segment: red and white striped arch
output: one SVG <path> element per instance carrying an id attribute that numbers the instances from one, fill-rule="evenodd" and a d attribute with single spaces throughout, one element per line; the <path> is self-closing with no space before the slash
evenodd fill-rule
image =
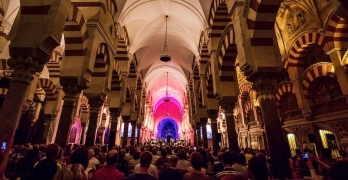
<path id="1" fill-rule="evenodd" d="M 325 33 L 325 36 L 329 37 L 329 40 L 334 42 L 334 46 L 341 49 L 348 49 L 348 21 L 334 14 L 328 22 Z"/>
<path id="2" fill-rule="evenodd" d="M 42 88 L 45 92 L 46 96 L 46 100 L 49 101 L 55 101 L 57 97 L 58 92 L 55 84 L 49 79 L 41 79 L 41 77 L 38 81 L 37 85 L 37 89 L 38 89 Z"/>
<path id="3" fill-rule="evenodd" d="M 206 68 L 206 80 L 205 84 L 206 82 L 207 94 L 207 98 L 215 98 L 213 86 L 213 79 L 211 67 L 211 63 L 209 61 Z"/>
<path id="4" fill-rule="evenodd" d="M 218 46 L 217 52 L 217 56 L 216 57 L 218 61 L 218 65 L 220 72 L 220 81 L 225 81 L 234 82 L 235 78 L 234 76 L 235 72 L 234 73 L 235 69 L 234 67 L 237 56 L 237 50 L 235 42 L 235 34 L 233 26 L 233 24 L 229 24 L 224 30 L 221 36 Z"/>
<path id="5" fill-rule="evenodd" d="M 90 108 L 89 101 L 88 99 L 84 94 L 81 99 L 81 109 L 82 113 L 88 113 Z"/>
<path id="6" fill-rule="evenodd" d="M 118 63 L 114 63 L 113 71 L 112 72 L 111 87 L 111 91 L 120 91 L 121 89 L 120 74 L 118 74 L 122 71 L 120 71 L 120 67 Z"/>
<path id="7" fill-rule="evenodd" d="M 107 70 L 108 68 L 108 64 L 110 64 L 109 60 L 108 49 L 107 45 L 105 43 L 101 43 L 98 47 L 97 49 L 96 56 L 93 73 L 92 74 L 93 77 L 106 77 Z"/>
<path id="8" fill-rule="evenodd" d="M 239 91 L 240 89 L 238 97 L 242 99 L 247 99 L 247 95 L 248 97 L 250 92 L 252 88 L 253 87 L 249 84 L 242 84 L 244 85 L 240 86 Z"/>
<path id="9" fill-rule="evenodd" d="M 290 67 L 299 67 L 303 66 L 304 58 L 309 50 L 316 45 L 321 46 L 319 47 L 324 47 L 327 41 L 327 37 L 324 36 L 316 32 L 310 32 L 304 34 L 297 39 L 292 45 L 287 59 L 284 63 L 284 68 L 287 69 Z"/>
<path id="10" fill-rule="evenodd" d="M 51 55 L 51 59 L 46 64 L 47 67 L 49 72 L 49 76 L 50 78 L 54 78 L 59 79 L 60 75 L 60 66 L 61 60 L 59 58 L 61 55 L 61 53 L 57 51 L 54 50 Z"/>
<path id="11" fill-rule="evenodd" d="M 248 14 L 246 15 L 247 17 L 247 24 L 251 34 L 250 40 L 251 44 L 251 46 L 273 46 L 274 28 L 276 17 L 277 14 L 280 6 L 283 1 L 284 0 L 250 0 L 249 5 Z"/>
<path id="12" fill-rule="evenodd" d="M 317 78 L 324 76 L 333 77 L 335 77 L 335 71 L 334 67 L 332 63 L 324 62 L 320 62 L 315 64 L 314 64 L 307 69 L 303 74 L 301 78 L 301 83 L 303 91 L 304 89 L 304 94 L 305 98 L 310 99 L 311 97 L 312 82 Z"/>
<path id="13" fill-rule="evenodd" d="M 69 13 L 67 17 L 64 29 L 65 47 L 65 56 L 84 56 L 86 52 L 87 46 L 88 33 L 86 25 L 86 21 L 83 15 L 77 7 L 73 4 L 69 7 Z"/>
<path id="14" fill-rule="evenodd" d="M 253 103 L 251 101 L 247 101 L 244 105 L 244 109 L 245 113 L 249 113 L 247 112 L 251 110 L 252 112 L 253 110 Z"/>
<path id="15" fill-rule="evenodd" d="M 227 25 L 227 24 L 231 22 L 231 18 L 229 16 L 228 9 L 225 0 L 213 0 L 212 3 L 210 11 L 209 19 L 209 23 L 212 28 L 212 30 L 210 36 L 210 37 L 215 38 L 220 38 L 221 35 Z"/>
<path id="16" fill-rule="evenodd" d="M 290 82 L 283 82 L 279 84 L 275 89 L 274 95 L 277 106 L 280 106 L 280 101 L 283 94 L 287 93 L 291 93 L 295 94 L 295 91 L 292 83 Z"/>

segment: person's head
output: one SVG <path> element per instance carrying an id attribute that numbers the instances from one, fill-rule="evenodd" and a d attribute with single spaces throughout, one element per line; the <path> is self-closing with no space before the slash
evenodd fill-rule
<path id="1" fill-rule="evenodd" d="M 88 150 L 89 154 L 89 158 L 90 160 L 93 156 L 94 158 L 95 153 L 94 149 L 90 149 Z"/>
<path id="2" fill-rule="evenodd" d="M 144 168 L 149 168 L 150 165 L 152 161 L 152 155 L 149 151 L 145 151 L 141 154 L 140 161 L 140 166 Z"/>
<path id="3" fill-rule="evenodd" d="M 52 144 L 48 145 L 48 146 L 46 150 L 46 158 L 49 159 L 54 159 L 54 161 L 57 157 L 59 153 L 59 149 L 60 149 L 59 145 L 55 144 Z"/>
<path id="4" fill-rule="evenodd" d="M 339 161 L 335 163 L 331 166 L 331 167 L 328 174 L 331 179 L 332 180 L 339 180 L 348 179 L 348 162 L 343 161 Z"/>
<path id="5" fill-rule="evenodd" d="M 136 150 L 136 151 L 133 152 L 133 156 L 134 160 L 138 160 L 140 157 L 140 152 Z"/>
<path id="6" fill-rule="evenodd" d="M 176 155 L 171 155 L 169 158 L 169 163 L 172 167 L 176 167 L 177 164 L 179 159 Z"/>
<path id="7" fill-rule="evenodd" d="M 186 160 L 187 157 L 185 151 L 181 149 L 178 151 L 178 158 L 181 160 Z"/>
<path id="8" fill-rule="evenodd" d="M 190 157 L 192 168 L 196 170 L 200 170 L 202 167 L 203 162 L 203 158 L 201 154 L 197 152 L 193 152 L 191 155 L 191 159 Z"/>
<path id="9" fill-rule="evenodd" d="M 231 153 L 226 151 L 227 152 L 224 152 L 222 157 L 222 161 L 225 167 L 227 165 L 232 166 L 233 162 L 233 157 Z"/>
<path id="10" fill-rule="evenodd" d="M 122 162 L 125 158 L 125 153 L 127 152 L 123 149 L 122 148 L 119 152 L 118 150 L 118 162 Z"/>
<path id="11" fill-rule="evenodd" d="M 132 155 L 133 155 L 133 153 L 135 150 L 136 149 L 132 146 L 130 147 L 129 148 L 129 154 Z"/>
<path id="12" fill-rule="evenodd" d="M 64 167 L 62 167 L 62 169 L 57 172 L 53 178 L 53 180 L 63 180 L 61 179 L 68 180 L 74 180 L 74 175 L 68 168 Z"/>
<path id="13" fill-rule="evenodd" d="M 152 155 L 157 155 L 157 150 L 154 146 L 154 148 L 152 148 L 151 153 L 152 151 Z"/>
<path id="14" fill-rule="evenodd" d="M 161 151 L 161 155 L 162 157 L 166 157 L 167 153 L 166 149 L 162 149 Z"/>
<path id="15" fill-rule="evenodd" d="M 43 153 L 47 152 L 46 151 L 46 145 L 42 144 L 41 144 L 39 148 L 39 151 Z"/>
<path id="16" fill-rule="evenodd" d="M 169 147 L 166 148 L 167 152 L 168 155 L 172 155 L 172 149 Z"/>
<path id="17" fill-rule="evenodd" d="M 89 151 L 85 149 L 80 148 L 80 149 L 75 150 L 72 154 L 70 158 L 70 163 L 73 164 L 81 164 L 84 168 L 85 169 L 87 168 L 89 161 Z"/>
<path id="18" fill-rule="evenodd" d="M 258 157 L 252 157 L 249 161 L 248 167 L 250 172 L 252 173 L 252 177 L 255 179 L 262 180 L 268 180 L 268 170 L 267 165 L 265 161 Z"/>
<path id="19" fill-rule="evenodd" d="M 224 153 L 223 152 L 219 152 L 218 154 L 218 158 L 219 162 L 221 162 L 222 164 L 223 156 Z"/>
<path id="20" fill-rule="evenodd" d="M 247 180 L 247 178 L 241 174 L 229 174 L 231 175 L 227 175 L 222 178 L 222 180 Z"/>
<path id="21" fill-rule="evenodd" d="M 85 171 L 84 167 L 80 164 L 72 164 L 70 167 L 70 171 L 72 172 L 73 176 L 73 180 L 88 180 L 88 178 L 85 172 Z"/>
<path id="22" fill-rule="evenodd" d="M 302 153 L 300 149 L 295 149 L 295 152 L 297 156 L 300 156 Z"/>
<path id="23" fill-rule="evenodd" d="M 240 153 L 238 155 L 238 163 L 242 165 L 245 165 L 246 163 L 246 158 L 244 154 Z"/>
<path id="24" fill-rule="evenodd" d="M 115 165 L 117 162 L 118 156 L 118 152 L 114 149 L 110 150 L 107 154 L 106 159 L 107 164 L 110 165 Z"/>

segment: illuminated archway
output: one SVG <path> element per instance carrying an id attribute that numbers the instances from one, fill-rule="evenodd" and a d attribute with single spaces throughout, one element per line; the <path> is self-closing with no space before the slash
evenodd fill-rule
<path id="1" fill-rule="evenodd" d="M 157 134 L 157 138 L 163 139 L 167 139 L 166 138 L 168 134 L 174 139 L 179 139 L 179 135 L 178 132 L 179 128 L 177 122 L 173 119 L 168 117 L 163 119 L 159 122 L 157 129 L 158 130 Z"/>

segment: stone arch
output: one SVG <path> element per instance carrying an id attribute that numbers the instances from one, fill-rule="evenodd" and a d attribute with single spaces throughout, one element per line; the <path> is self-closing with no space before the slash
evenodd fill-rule
<path id="1" fill-rule="evenodd" d="M 113 71 L 112 72 L 111 87 L 111 91 L 120 91 L 121 89 L 120 74 L 119 76 L 120 69 L 119 65 L 116 63 L 114 63 Z"/>
<path id="2" fill-rule="evenodd" d="M 239 89 L 239 93 L 238 97 L 241 99 L 247 99 L 252 88 L 253 87 L 249 84 L 245 84 L 241 85 Z"/>
<path id="3" fill-rule="evenodd" d="M 141 76 L 138 76 L 137 78 L 136 89 L 139 91 L 141 91 L 143 87 L 142 85 L 142 81 Z"/>
<path id="4" fill-rule="evenodd" d="M 65 56 L 83 56 L 86 54 L 87 46 L 88 33 L 86 25 L 86 21 L 83 15 L 77 7 L 73 4 L 71 4 L 69 8 L 69 13 L 67 17 L 64 29 L 65 47 Z"/>
<path id="5" fill-rule="evenodd" d="M 243 16 L 247 18 L 247 26 L 251 33 L 250 41 L 252 46 L 273 46 L 273 38 L 275 33 L 274 26 L 277 14 L 280 6 L 283 1 L 279 0 L 271 0 L 273 1 L 265 0 L 250 0 L 249 3 L 245 3 L 245 6 L 248 6 L 247 11 L 243 11 Z"/>
<path id="6" fill-rule="evenodd" d="M 317 45 L 323 48 L 327 41 L 327 38 L 316 32 L 308 32 L 310 33 L 306 33 L 301 36 L 292 44 L 287 60 L 284 61 L 284 68 L 287 69 L 290 67 L 302 67 L 303 65 L 304 58 L 309 50 L 316 45 Z"/>
<path id="7" fill-rule="evenodd" d="M 107 11 L 110 12 L 111 15 L 113 19 L 113 21 L 115 24 L 117 20 L 116 16 L 117 10 L 117 5 L 115 0 L 106 0 L 105 4 L 106 8 Z"/>
<path id="8" fill-rule="evenodd" d="M 225 0 L 213 0 L 212 3 L 209 16 L 209 23 L 212 29 L 210 36 L 212 38 L 219 38 L 227 24 L 231 22 L 231 18 L 229 16 L 228 8 L 226 3 Z"/>
<path id="9" fill-rule="evenodd" d="M 128 78 L 136 78 L 137 77 L 136 72 L 136 60 L 135 62 L 131 61 L 130 63 L 129 70 Z"/>
<path id="10" fill-rule="evenodd" d="M 90 107 L 88 98 L 84 95 L 83 95 L 81 99 L 81 109 L 82 113 L 89 113 L 89 111 Z"/>
<path id="11" fill-rule="evenodd" d="M 207 94 L 207 98 L 213 98 L 215 99 L 214 91 L 213 86 L 213 79 L 211 67 L 211 63 L 209 62 L 208 61 L 206 72 L 206 82 Z"/>
<path id="12" fill-rule="evenodd" d="M 54 79 L 58 79 L 59 81 L 60 73 L 60 66 L 61 62 L 60 57 L 63 54 L 55 50 L 52 51 L 54 52 L 52 52 L 50 60 L 46 63 L 46 65 L 48 69 L 49 73 L 49 77 Z"/>
<path id="13" fill-rule="evenodd" d="M 253 110 L 253 103 L 251 101 L 247 101 L 244 105 L 244 110 L 246 113 L 251 110 L 252 112 Z"/>
<path id="14" fill-rule="evenodd" d="M 325 36 L 329 37 L 328 41 L 333 41 L 336 48 L 345 49 L 347 49 L 348 47 L 348 43 L 347 45 L 346 40 L 348 36 L 348 23 L 345 19 L 333 14 L 328 22 L 325 33 Z"/>
<path id="15" fill-rule="evenodd" d="M 94 65 L 94 67 L 92 75 L 94 77 L 105 77 L 107 76 L 108 66 L 110 63 L 108 51 L 108 48 L 106 44 L 105 43 L 101 43 L 97 48 L 96 55 L 96 59 Z"/>
<path id="16" fill-rule="evenodd" d="M 44 79 L 40 78 L 38 81 L 37 85 L 37 89 L 38 89 L 42 88 L 45 92 L 46 96 L 46 100 L 49 101 L 55 101 L 57 97 L 58 92 L 55 84 L 49 79 Z"/>
<path id="17" fill-rule="evenodd" d="M 279 84 L 275 89 L 274 95 L 277 106 L 280 106 L 282 94 L 283 95 L 286 93 L 291 93 L 295 94 L 295 91 L 292 83 L 290 82 L 283 82 Z"/>
<path id="18" fill-rule="evenodd" d="M 247 121 L 246 125 L 247 124 L 251 122 L 255 121 L 254 113 L 253 108 L 253 103 L 251 101 L 247 101 L 244 105 L 245 117 L 246 123 Z"/>
<path id="19" fill-rule="evenodd" d="M 316 79 L 323 76 L 333 77 L 337 77 L 335 75 L 335 69 L 332 63 L 322 62 L 314 64 L 307 69 L 303 74 L 301 78 L 301 85 L 304 92 L 304 94 L 305 98 L 310 99 L 311 97 L 312 87 L 313 83 L 312 82 Z"/>
<path id="20" fill-rule="evenodd" d="M 233 28 L 233 24 L 229 24 L 223 31 L 218 45 L 216 56 L 215 58 L 218 63 L 218 67 L 220 71 L 220 81 L 225 81 L 234 82 L 236 79 L 235 75 L 236 77 L 235 69 L 234 67 L 237 55 L 237 49 L 235 39 L 235 33 Z"/>

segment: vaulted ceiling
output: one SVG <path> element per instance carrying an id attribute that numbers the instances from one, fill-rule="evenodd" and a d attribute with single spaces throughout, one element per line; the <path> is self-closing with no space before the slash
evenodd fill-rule
<path id="1" fill-rule="evenodd" d="M 211 4 L 211 0 L 143 0 L 127 0 L 124 5 L 120 14 L 118 22 L 127 29 L 130 42 L 130 53 L 136 56 L 138 66 L 137 71 L 141 72 L 147 85 L 147 91 L 150 91 L 155 103 L 162 103 L 163 99 L 166 95 L 166 76 L 168 71 L 169 79 L 168 94 L 182 107 L 189 76 L 192 71 L 192 67 L 195 57 L 199 55 L 198 49 L 198 45 L 201 33 L 208 27 L 207 20 L 209 13 L 209 8 Z M 163 53 L 164 39 L 165 35 L 166 15 L 168 15 L 168 36 L 167 41 L 169 53 L 172 58 L 171 62 L 162 62 L 158 59 Z"/>

